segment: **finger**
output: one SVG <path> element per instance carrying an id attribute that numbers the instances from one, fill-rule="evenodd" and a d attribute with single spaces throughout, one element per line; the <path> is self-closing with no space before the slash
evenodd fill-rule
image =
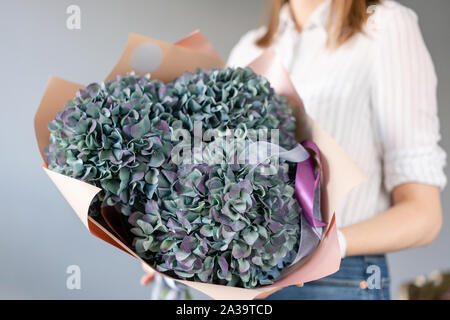
<path id="1" fill-rule="evenodd" d="M 155 277 L 155 273 L 150 273 L 152 274 L 147 274 L 141 277 L 141 282 L 140 280 L 141 285 L 145 286 L 149 284 L 153 281 Z"/>

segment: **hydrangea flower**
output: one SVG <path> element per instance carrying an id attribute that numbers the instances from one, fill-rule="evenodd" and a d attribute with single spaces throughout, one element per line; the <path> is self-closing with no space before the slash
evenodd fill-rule
<path id="1" fill-rule="evenodd" d="M 287 149 L 295 147 L 294 119 L 284 97 L 277 96 L 267 80 L 257 75 L 251 69 L 228 68 L 219 70 L 199 70 L 194 73 L 186 73 L 168 84 L 131 74 L 102 84 L 92 84 L 77 94 L 48 126 L 51 133 L 46 153 L 49 169 L 95 185 L 103 189 L 98 198 L 102 206 L 115 206 L 127 222 L 134 237 L 133 244 L 134 250 L 158 270 L 182 279 L 250 288 L 273 283 L 282 269 L 292 261 L 297 252 L 300 234 L 300 208 L 294 196 L 294 182 L 295 164 L 278 159 L 276 165 L 268 161 L 256 164 L 227 161 L 212 163 L 207 161 L 175 164 L 172 158 L 172 151 L 180 142 L 194 145 L 194 141 L 182 142 L 173 139 L 173 133 L 178 129 L 194 130 L 195 123 L 201 123 L 201 130 L 213 129 L 224 134 L 232 130 L 238 151 L 245 149 L 245 141 L 256 139 L 251 133 L 260 129 L 267 131 L 267 139 L 271 140 L 271 129 L 279 129 L 280 145 Z M 217 140 L 201 147 L 216 149 Z M 231 155 L 226 149 L 223 154 L 229 159 Z"/>

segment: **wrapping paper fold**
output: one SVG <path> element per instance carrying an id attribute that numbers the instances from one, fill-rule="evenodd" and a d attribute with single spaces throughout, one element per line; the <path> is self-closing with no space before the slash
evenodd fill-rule
<path id="1" fill-rule="evenodd" d="M 321 241 L 312 254 L 283 270 L 282 275 L 274 284 L 256 289 L 247 289 L 174 279 L 208 295 L 215 299 L 250 299 L 262 297 L 283 287 L 319 279 L 337 271 L 340 264 L 340 256 L 334 210 L 349 190 L 366 179 L 365 175 L 353 162 L 340 146 L 306 114 L 302 102 L 289 78 L 288 74 L 273 51 L 268 50 L 249 65 L 255 72 L 267 78 L 278 94 L 287 96 L 289 101 L 295 106 L 293 111 L 297 121 L 297 137 L 300 142 L 309 138 L 317 144 L 321 152 L 323 173 L 321 192 L 322 217 L 328 224 Z M 194 72 L 197 67 L 206 69 L 224 67 L 224 63 L 214 48 L 198 30 L 174 44 L 164 42 L 131 33 L 126 47 L 119 61 L 105 80 L 113 79 L 117 75 L 125 74 L 134 70 L 138 73 L 151 73 L 152 79 L 159 79 L 165 82 L 171 81 L 186 71 Z M 49 142 L 49 132 L 46 125 L 54 118 L 57 111 L 62 110 L 67 101 L 73 98 L 78 90 L 85 86 L 51 76 L 35 117 L 35 129 L 38 146 L 44 161 L 43 167 L 45 172 L 56 186 L 77 214 L 84 225 L 92 234 L 144 262 L 131 248 L 130 244 L 120 237 L 120 233 L 104 223 L 98 222 L 88 216 L 89 207 L 96 195 L 101 189 L 78 180 L 48 170 L 45 163 L 44 148 Z M 114 218 L 114 213 L 102 209 L 102 215 L 106 222 Z"/>

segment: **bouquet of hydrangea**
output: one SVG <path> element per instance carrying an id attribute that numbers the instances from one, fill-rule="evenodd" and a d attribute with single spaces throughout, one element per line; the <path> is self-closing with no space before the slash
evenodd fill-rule
<path id="1" fill-rule="evenodd" d="M 270 164 L 233 161 L 235 151 L 252 142 L 258 132 L 266 133 L 269 140 L 273 131 L 280 132 L 281 147 L 292 149 L 296 144 L 293 130 L 295 120 L 284 98 L 276 95 L 269 82 L 249 69 L 228 68 L 219 70 L 199 70 L 195 73 L 187 73 L 167 84 L 138 75 L 120 76 L 101 85 L 95 83 L 80 91 L 49 124 L 50 145 L 46 150 L 48 169 L 98 186 L 103 190 L 97 197 L 102 206 L 114 206 L 128 219 L 130 232 L 135 236 L 133 243 L 134 250 L 158 270 L 164 272 L 171 272 L 184 279 L 251 288 L 272 283 L 283 268 L 294 260 L 300 237 L 300 207 L 294 196 L 294 164 L 280 159 L 276 166 Z M 177 129 L 192 130 L 196 121 L 203 130 L 215 130 L 219 133 L 233 132 L 233 147 L 221 149 L 225 161 L 213 161 L 213 157 L 199 161 L 190 157 L 178 165 L 174 163 L 171 153 L 178 144 L 193 148 L 195 144 L 173 138 Z M 217 140 L 211 143 L 218 149 Z M 263 169 L 276 171 L 267 174 Z"/>
<path id="2" fill-rule="evenodd" d="M 85 215 L 87 227 L 95 234 L 145 261 L 149 266 L 170 277 L 188 281 L 252 289 L 277 283 L 278 279 L 284 279 L 282 286 L 301 280 L 329 274 L 336 268 L 334 262 L 303 274 L 303 278 L 285 272 L 305 254 L 302 250 L 324 252 L 331 249 L 320 248 L 324 241 L 334 241 L 329 230 L 335 230 L 333 219 L 325 235 L 320 230 L 326 224 L 314 224 L 322 217 L 317 196 L 320 191 L 320 168 L 314 167 L 312 157 L 295 139 L 296 124 L 287 95 L 278 95 L 268 79 L 247 68 L 209 68 L 192 57 L 185 59 L 198 69 L 193 72 L 180 72 L 174 79 L 156 75 L 155 79 L 132 72 L 116 74 L 107 81 L 79 89 L 63 108 L 52 106 L 57 112 L 48 121 L 49 139 L 43 152 L 53 180 L 57 185 L 64 184 L 56 181 L 62 177 L 96 187 L 88 206 L 89 215 L 84 209 L 74 208 L 80 216 Z M 74 192 L 62 192 L 71 203 L 79 201 Z M 301 171 L 300 164 L 304 159 L 306 164 Z M 317 234 L 315 241 L 311 241 L 311 234 Z M 331 254 L 336 255 L 337 242 Z M 189 53 L 180 50 L 179 56 Z"/>

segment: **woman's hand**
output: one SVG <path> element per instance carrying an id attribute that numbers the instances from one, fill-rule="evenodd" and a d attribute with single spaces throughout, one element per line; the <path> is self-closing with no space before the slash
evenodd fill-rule
<path id="1" fill-rule="evenodd" d="M 342 228 L 341 231 L 344 235 L 347 243 L 346 255 L 378 254 L 401 250 L 416 247 L 425 246 L 431 244 L 439 233 L 442 225 L 442 211 L 439 187 L 418 183 L 405 183 L 394 188 L 392 194 L 393 206 L 386 211 L 372 218 L 350 226 Z"/>
<path id="2" fill-rule="evenodd" d="M 141 282 L 140 280 L 141 285 L 145 286 L 153 282 L 156 274 L 156 272 L 150 268 L 147 264 L 143 263 L 142 262 L 142 267 L 146 274 L 143 277 L 142 275 Z"/>

